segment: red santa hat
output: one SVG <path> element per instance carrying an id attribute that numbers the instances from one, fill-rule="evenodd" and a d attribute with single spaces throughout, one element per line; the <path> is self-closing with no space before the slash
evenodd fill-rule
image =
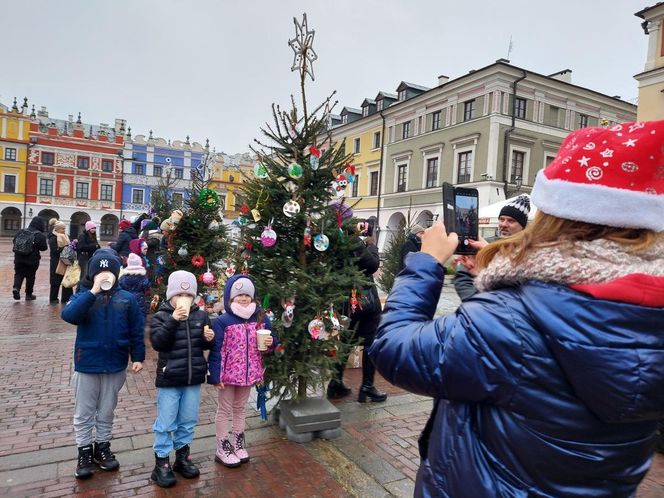
<path id="1" fill-rule="evenodd" d="M 532 202 L 545 213 L 561 218 L 614 227 L 649 229 L 659 232 L 664 231 L 664 121 L 622 123 L 608 128 L 584 128 L 569 134 L 563 142 L 555 159 L 543 170 L 538 173 L 532 193 Z"/>

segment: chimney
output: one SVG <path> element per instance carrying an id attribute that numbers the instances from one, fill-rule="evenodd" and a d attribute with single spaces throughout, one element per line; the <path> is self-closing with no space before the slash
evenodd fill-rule
<path id="1" fill-rule="evenodd" d="M 568 83 L 572 83 L 572 70 L 570 69 L 566 69 L 550 75 L 549 76 L 549 77 L 554 79 Z"/>
<path id="2" fill-rule="evenodd" d="M 439 77 L 438 75 L 438 86 L 442 86 L 443 85 L 449 81 L 449 77 L 444 75 L 440 75 Z"/>
<path id="3" fill-rule="evenodd" d="M 37 115 L 43 117 L 48 117 L 48 114 L 46 106 L 41 106 L 40 110 L 38 111 Z"/>
<path id="4" fill-rule="evenodd" d="M 69 114 L 71 115 L 68 115 L 68 121 L 69 123 L 73 123 L 73 115 Z"/>

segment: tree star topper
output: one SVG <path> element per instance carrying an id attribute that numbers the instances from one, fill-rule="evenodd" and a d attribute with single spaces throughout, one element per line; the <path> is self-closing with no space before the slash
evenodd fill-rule
<path id="1" fill-rule="evenodd" d="M 317 56 L 312 46 L 315 33 L 315 30 L 308 30 L 307 17 L 304 12 L 302 22 L 299 24 L 297 19 L 293 18 L 296 33 L 294 38 L 287 42 L 294 52 L 294 60 L 291 69 L 293 71 L 299 70 L 301 75 L 308 74 L 314 81 L 313 66 L 313 62 L 317 60 Z"/>

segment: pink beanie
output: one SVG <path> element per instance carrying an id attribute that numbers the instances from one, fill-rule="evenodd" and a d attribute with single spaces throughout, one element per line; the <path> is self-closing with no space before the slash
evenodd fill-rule
<path id="1" fill-rule="evenodd" d="M 92 221 L 87 221 L 85 224 L 85 230 L 88 231 L 92 229 L 92 228 L 96 228 L 98 226 Z"/>
<path id="2" fill-rule="evenodd" d="M 126 272 L 130 274 L 145 274 L 145 269 L 143 265 L 141 257 L 134 253 L 130 253 L 127 259 L 127 263 Z"/>

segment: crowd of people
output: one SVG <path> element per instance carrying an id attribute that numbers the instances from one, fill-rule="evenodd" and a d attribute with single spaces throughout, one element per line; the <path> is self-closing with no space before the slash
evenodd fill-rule
<path id="1" fill-rule="evenodd" d="M 566 137 L 554 161 L 538 173 L 531 197 L 539 212 L 529 223 L 530 199 L 521 195 L 501 209 L 497 238 L 472 242 L 478 255 L 463 257 L 454 284 L 463 304 L 452 314 L 434 317 L 446 271 L 459 242 L 440 222 L 428 228 L 413 226 L 402 255 L 404 265 L 382 310 L 372 278 L 380 263 L 369 223 L 358 224 L 358 264 L 371 283 L 362 293 L 376 304 L 349 318 L 366 346 L 358 401 L 384 401 L 387 397 L 373 386 L 376 367 L 386 380 L 409 391 L 434 398 L 434 408 L 419 441 L 421 463 L 416 482 L 417 496 L 491 497 L 500 496 L 632 496 L 651 465 L 664 410 L 664 120 L 579 130 Z M 156 370 L 157 416 L 153 426 L 155 463 L 151 479 L 163 488 L 176 484 L 175 472 L 187 479 L 200 475 L 189 454 L 199 410 L 201 385 L 208 381 L 218 392 L 215 461 L 235 468 L 249 460 L 244 433 L 249 388 L 263 379 L 262 355 L 271 353 L 279 340 L 273 333 L 261 349 L 257 331 L 271 331 L 271 323 L 257 304 L 254 280 L 243 274 L 228 279 L 224 288 L 224 313 L 213 320 L 194 303 L 198 283 L 192 273 L 177 271 L 169 275 L 166 299 L 152 318 L 149 340 L 159 356 Z M 62 311 L 62 319 L 77 326 L 74 360 L 75 430 L 78 449 L 77 479 L 92 477 L 94 469 L 115 470 L 120 466 L 110 448 L 113 414 L 127 371 L 140 372 L 145 358 L 144 331 L 146 312 L 139 298 L 150 267 L 150 234 L 159 224 L 143 219 L 138 228 L 123 219 L 119 240 L 104 250 L 97 245 L 93 226 L 86 227 L 86 270 L 77 290 Z M 41 251 L 47 250 L 44 222 L 37 217 L 15 242 L 14 298 L 19 299 L 22 281 L 26 279 L 26 299 L 34 299 L 33 288 Z M 56 220 L 48 237 L 48 245 L 56 256 L 72 244 Z M 330 398 L 348 395 L 341 363 L 338 374 L 327 387 Z"/>

